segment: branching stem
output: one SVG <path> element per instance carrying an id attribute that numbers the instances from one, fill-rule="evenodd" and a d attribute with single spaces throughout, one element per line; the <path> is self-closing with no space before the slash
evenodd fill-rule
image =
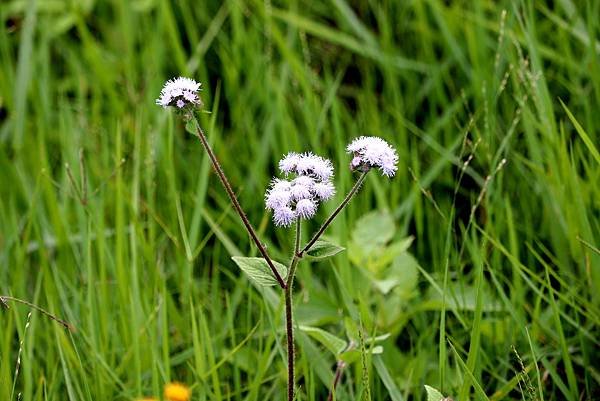
<path id="1" fill-rule="evenodd" d="M 341 203 L 327 219 L 306 245 L 300 251 L 301 231 L 301 223 L 297 219 L 296 226 L 296 234 L 294 251 L 285 282 L 275 267 L 264 246 L 260 241 L 254 229 L 250 223 L 235 194 L 195 115 L 192 114 L 196 130 L 196 135 L 207 152 L 217 174 L 243 224 L 270 268 L 279 285 L 284 291 L 287 346 L 288 374 L 287 397 L 288 401 L 294 401 L 295 385 L 295 358 L 293 312 L 293 283 L 297 267 L 304 254 L 311 248 L 341 211 L 350 201 L 365 180 L 368 170 L 362 173 L 354 185 Z M 341 369 L 338 370 L 334 386 L 338 383 Z"/>
<path id="2" fill-rule="evenodd" d="M 205 135 L 195 115 L 192 115 L 195 125 L 196 131 L 196 135 L 200 140 L 208 155 L 213 165 L 214 169 L 221 181 L 234 207 L 251 237 L 271 270 L 279 285 L 282 289 L 286 289 L 286 285 L 283 279 L 275 267 L 266 249 L 259 239 L 254 229 L 249 221 L 236 196 L 224 172 Z"/>
<path id="3" fill-rule="evenodd" d="M 313 236 L 311 239 L 297 255 L 300 257 L 311 248 L 320 237 L 335 218 L 341 211 L 350 201 L 356 193 L 364 181 L 369 170 L 362 173 L 352 188 L 348 193 L 344 199 L 340 204 L 327 219 L 320 228 Z"/>

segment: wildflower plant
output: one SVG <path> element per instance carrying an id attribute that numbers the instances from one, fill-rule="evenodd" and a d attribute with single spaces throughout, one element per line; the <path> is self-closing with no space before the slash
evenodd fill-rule
<path id="1" fill-rule="evenodd" d="M 394 148 L 384 140 L 378 137 L 364 136 L 354 139 L 345 149 L 352 155 L 350 170 L 360 173 L 353 186 L 340 203 L 302 247 L 301 221 L 314 218 L 321 202 L 331 200 L 336 192 L 333 182 L 334 170 L 332 161 L 309 152 L 305 153 L 290 152 L 279 161 L 279 167 L 282 177 L 274 177 L 265 193 L 265 208 L 272 212 L 274 225 L 283 229 L 295 225 L 295 243 L 290 264 L 286 266 L 271 259 L 268 253 L 248 219 L 233 190 L 197 119 L 196 112 L 203 105 L 199 95 L 201 85 L 192 79 L 180 77 L 166 82 L 156 103 L 166 108 L 172 107 L 194 127 L 193 131 L 204 147 L 220 180 L 244 226 L 261 254 L 261 258 L 243 257 L 233 257 L 234 262 L 258 285 L 278 285 L 284 294 L 286 327 L 288 380 L 287 387 L 287 401 L 295 400 L 295 359 L 293 305 L 292 301 L 294 277 L 299 263 L 305 256 L 320 247 L 329 247 L 328 257 L 343 249 L 320 240 L 323 233 L 359 190 L 371 170 L 377 168 L 383 176 L 390 178 L 394 176 L 397 170 L 398 157 Z"/>

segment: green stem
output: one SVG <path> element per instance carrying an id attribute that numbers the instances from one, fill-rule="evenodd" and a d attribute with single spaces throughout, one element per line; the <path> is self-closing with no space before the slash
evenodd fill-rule
<path id="1" fill-rule="evenodd" d="M 321 236 L 334 219 L 349 202 L 356 193 L 364 181 L 369 170 L 362 173 L 352 188 L 348 193 L 344 199 L 340 204 L 328 218 L 305 246 L 297 255 L 301 258 L 305 252 L 307 252 Z"/>
<path id="2" fill-rule="evenodd" d="M 197 137 L 199 138 L 203 146 L 207 152 L 212 163 L 215 171 L 220 179 L 234 207 L 242 221 L 246 229 L 255 243 L 279 284 L 282 289 L 286 289 L 286 285 L 273 263 L 264 246 L 259 239 L 254 229 L 249 221 L 238 200 L 223 170 L 206 137 L 195 115 L 192 114 L 195 124 Z"/>
<path id="3" fill-rule="evenodd" d="M 295 363 L 294 336 L 293 319 L 293 311 L 292 298 L 293 282 L 297 266 L 301 258 L 298 254 L 301 236 L 301 224 L 298 219 L 296 222 L 296 232 L 295 247 L 293 256 L 288 273 L 285 290 L 285 310 L 286 324 L 287 346 L 288 370 L 288 375 L 287 396 L 288 401 L 294 401 L 295 377 L 294 369 Z"/>

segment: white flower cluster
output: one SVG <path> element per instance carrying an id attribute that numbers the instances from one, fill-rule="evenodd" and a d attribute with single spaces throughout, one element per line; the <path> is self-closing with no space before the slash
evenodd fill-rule
<path id="1" fill-rule="evenodd" d="M 188 105 L 197 106 L 201 106 L 202 103 L 197 92 L 200 90 L 201 84 L 192 79 L 183 77 L 179 77 L 167 81 L 162 89 L 159 97 L 156 101 L 156 104 L 166 108 L 170 106 L 175 106 L 180 109 L 181 109 Z"/>
<path id="2" fill-rule="evenodd" d="M 350 166 L 354 170 L 367 171 L 373 167 L 379 167 L 383 175 L 389 177 L 393 177 L 397 169 L 398 156 L 394 148 L 389 145 L 386 141 L 378 137 L 368 136 L 362 136 L 353 140 L 347 147 L 347 152 L 354 154 Z"/>
<path id="3" fill-rule="evenodd" d="M 273 179 L 265 197 L 266 208 L 273 211 L 274 225 L 288 227 L 299 218 L 306 219 L 312 218 L 316 212 L 319 202 L 332 198 L 335 193 L 335 189 L 331 180 L 333 176 L 333 164 L 328 160 L 310 153 L 301 154 L 292 152 L 279 161 L 279 169 L 287 175 L 295 173 L 296 177 L 290 180 Z"/>

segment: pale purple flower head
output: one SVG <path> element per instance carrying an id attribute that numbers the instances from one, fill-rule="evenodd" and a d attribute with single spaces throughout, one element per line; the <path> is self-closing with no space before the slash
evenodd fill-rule
<path id="1" fill-rule="evenodd" d="M 309 152 L 301 154 L 293 152 L 286 155 L 279 163 L 279 167 L 282 172 L 286 174 L 294 173 L 300 175 L 309 176 L 322 181 L 330 180 L 333 175 L 333 165 L 329 160 L 313 154 Z"/>
<path id="2" fill-rule="evenodd" d="M 299 217 L 303 218 L 308 219 L 313 217 L 316 211 L 317 207 L 316 203 L 310 199 L 302 199 L 296 203 L 296 212 Z"/>
<path id="3" fill-rule="evenodd" d="M 317 197 L 321 200 L 329 200 L 334 196 L 335 192 L 335 188 L 333 184 L 329 181 L 327 182 L 321 182 L 315 183 L 312 189 Z"/>
<path id="4" fill-rule="evenodd" d="M 189 105 L 195 107 L 203 105 L 198 93 L 200 91 L 201 84 L 189 78 L 179 77 L 167 81 L 162 89 L 159 97 L 156 101 L 156 104 L 166 108 L 170 106 L 174 106 L 181 109 Z"/>
<path id="5" fill-rule="evenodd" d="M 292 186 L 290 190 L 291 196 L 293 200 L 298 201 L 305 199 L 310 199 L 312 196 L 311 190 L 311 186 L 304 185 L 300 183 L 296 183 L 292 182 Z"/>
<path id="6" fill-rule="evenodd" d="M 291 151 L 279 161 L 279 169 L 286 175 L 294 174 L 295 178 L 285 180 L 274 178 L 265 196 L 266 208 L 273 211 L 273 219 L 277 226 L 289 226 L 299 218 L 310 219 L 315 215 L 319 202 L 331 199 L 335 193 L 335 189 L 331 180 L 333 176 L 333 164 L 328 160 L 310 153 L 299 154 Z"/>
<path id="7" fill-rule="evenodd" d="M 279 161 L 279 167 L 281 171 L 287 174 L 294 172 L 301 157 L 301 155 L 295 152 L 290 152 Z"/>
<path id="8" fill-rule="evenodd" d="M 386 141 L 379 137 L 367 136 L 362 136 L 353 140 L 347 147 L 347 152 L 353 154 L 353 158 L 350 164 L 350 169 L 355 170 L 367 171 L 374 167 L 378 167 L 384 176 L 393 177 L 397 170 L 398 157 L 394 148 L 389 145 Z"/>
<path id="9" fill-rule="evenodd" d="M 275 179 L 272 183 L 271 190 L 267 194 L 265 201 L 266 203 L 266 207 L 273 210 L 280 207 L 288 205 L 291 201 L 292 195 L 290 191 L 291 186 L 288 181 Z"/>
<path id="10" fill-rule="evenodd" d="M 274 213 L 274 221 L 277 226 L 282 226 L 286 227 L 291 225 L 295 221 L 297 217 L 295 211 L 292 210 L 291 207 L 285 205 L 280 207 L 273 209 Z"/>

